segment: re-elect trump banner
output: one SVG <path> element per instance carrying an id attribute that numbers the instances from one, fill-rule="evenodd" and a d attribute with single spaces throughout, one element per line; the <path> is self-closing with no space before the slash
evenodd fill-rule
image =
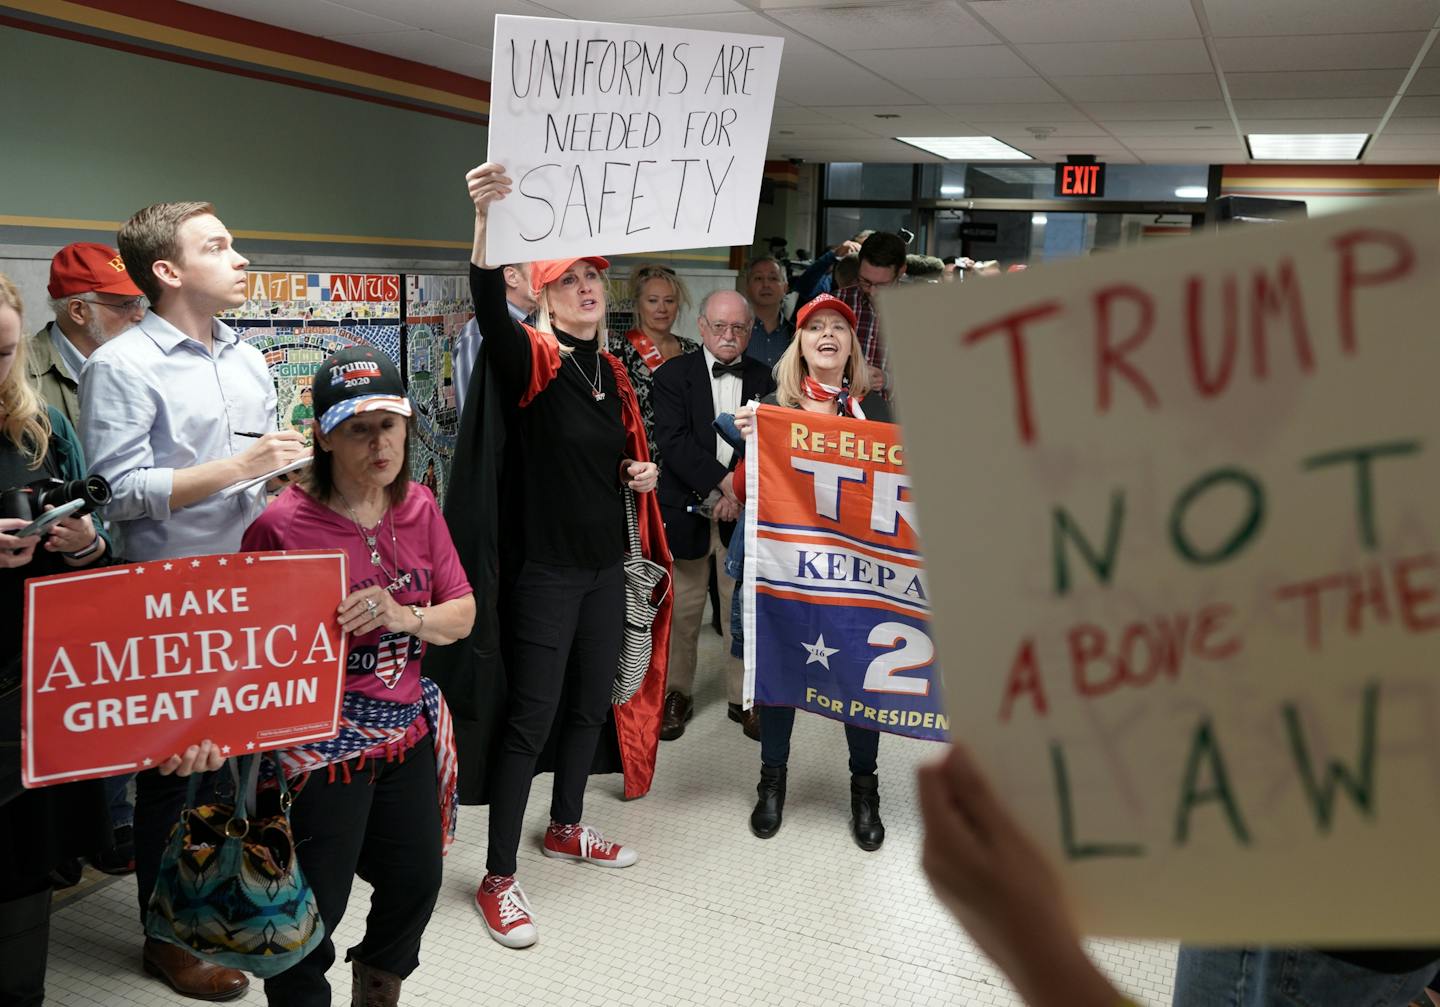
<path id="1" fill-rule="evenodd" d="M 227 755 L 239 755 L 333 737 L 337 733 L 348 642 L 335 613 L 347 590 L 345 554 L 337 550 L 193 557 L 155 561 L 32 579 L 26 583 L 22 784 L 32 787 L 143 770 L 208 737 Z"/>
<path id="2" fill-rule="evenodd" d="M 744 604 L 745 702 L 805 709 L 858 726 L 929 739 L 949 737 L 929 630 L 929 604 L 899 426 L 762 405 L 747 446 Z"/>

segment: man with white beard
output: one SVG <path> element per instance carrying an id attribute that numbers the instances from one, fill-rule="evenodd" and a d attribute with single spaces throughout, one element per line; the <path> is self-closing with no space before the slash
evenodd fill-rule
<path id="1" fill-rule="evenodd" d="M 84 242 L 67 245 L 52 258 L 48 290 L 55 319 L 32 337 L 27 356 L 28 369 L 46 402 L 61 412 L 78 431 L 80 418 L 77 388 L 81 368 L 92 352 L 102 344 L 139 322 L 144 317 L 145 303 L 141 290 L 133 283 L 117 250 L 102 244 Z"/>

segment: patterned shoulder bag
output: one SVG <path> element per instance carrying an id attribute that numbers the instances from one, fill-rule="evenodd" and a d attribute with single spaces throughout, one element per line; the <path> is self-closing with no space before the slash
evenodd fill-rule
<path id="1" fill-rule="evenodd" d="M 248 819 L 245 804 L 263 754 L 241 758 L 242 769 L 230 768 L 238 783 L 234 802 L 195 805 L 200 773 L 191 776 L 184 811 L 172 831 L 161 862 L 146 921 L 146 936 L 179 946 L 208 963 L 248 971 L 261 978 L 272 976 L 299 962 L 323 939 L 324 927 L 314 895 L 297 861 L 289 811 L 294 797 L 279 769 L 279 814 Z"/>

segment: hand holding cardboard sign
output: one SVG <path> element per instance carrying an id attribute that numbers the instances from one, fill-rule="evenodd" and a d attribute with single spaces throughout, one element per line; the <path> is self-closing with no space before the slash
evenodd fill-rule
<path id="1" fill-rule="evenodd" d="M 1122 998 L 1086 957 L 1064 902 L 1057 876 L 1040 852 L 999 800 L 965 748 L 956 744 L 942 762 L 923 767 L 918 774 L 920 804 L 925 827 L 923 866 L 936 893 L 985 953 L 1002 969 L 1028 1003 L 1065 1002 L 1089 1007 L 1114 1007 Z"/>
<path id="2" fill-rule="evenodd" d="M 509 194 L 512 181 L 506 174 L 503 166 L 488 161 L 466 173 L 467 190 L 476 210 L 476 216 L 472 257 L 472 262 L 481 269 L 494 268 L 486 259 L 486 238 L 489 209 L 491 204 Z"/>
<path id="3" fill-rule="evenodd" d="M 220 748 L 207 739 L 196 745 L 189 746 L 183 754 L 173 755 L 157 767 L 161 775 L 175 775 L 186 778 L 194 773 L 212 772 L 220 768 L 225 760 Z"/>

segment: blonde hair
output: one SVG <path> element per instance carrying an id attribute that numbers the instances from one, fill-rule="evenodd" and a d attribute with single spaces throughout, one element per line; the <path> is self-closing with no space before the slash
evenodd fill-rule
<path id="1" fill-rule="evenodd" d="M 681 309 L 688 309 L 691 304 L 690 292 L 684 282 L 672 268 L 656 263 L 639 264 L 631 271 L 628 281 L 629 298 L 632 305 L 639 301 L 646 283 L 658 279 L 669 283 Z"/>
<path id="2" fill-rule="evenodd" d="M 51 428 L 47 411 L 37 390 L 30 380 L 26 358 L 28 341 L 21 332 L 14 361 L 6 380 L 0 384 L 0 431 L 23 453 L 31 456 L 30 469 L 37 469 L 42 464 L 48 451 Z M 17 288 L 8 277 L 0 272 L 0 306 L 10 307 L 19 317 L 23 331 L 23 303 Z"/>
<path id="3" fill-rule="evenodd" d="M 535 292 L 536 306 L 536 321 L 534 327 L 537 331 L 554 335 L 553 323 L 550 308 L 548 291 L 550 284 Z M 607 311 L 611 303 L 608 270 L 598 270 L 602 293 Z M 600 350 L 608 350 L 608 327 L 603 319 L 598 327 L 596 336 Z M 561 342 L 558 349 L 562 357 L 569 356 L 574 350 Z"/>
<path id="4" fill-rule="evenodd" d="M 801 351 L 801 330 L 797 329 L 794 337 L 781 356 L 774 369 L 777 402 L 784 407 L 799 408 L 804 397 L 803 380 L 810 372 Z M 849 352 L 844 377 L 847 381 L 851 395 L 857 400 L 863 399 L 870 389 L 869 369 L 855 332 L 852 328 Z"/>

